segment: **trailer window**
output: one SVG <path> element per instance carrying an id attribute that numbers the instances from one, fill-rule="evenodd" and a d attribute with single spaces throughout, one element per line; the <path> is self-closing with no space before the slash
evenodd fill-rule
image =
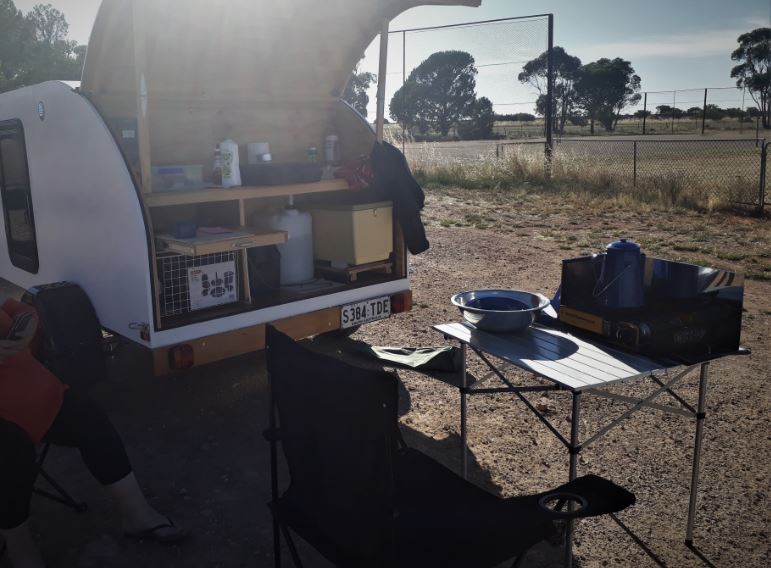
<path id="1" fill-rule="evenodd" d="M 0 122 L 0 195 L 2 202 L 9 256 L 13 265 L 32 273 L 37 273 L 39 266 L 26 151 L 23 126 L 19 120 Z"/>

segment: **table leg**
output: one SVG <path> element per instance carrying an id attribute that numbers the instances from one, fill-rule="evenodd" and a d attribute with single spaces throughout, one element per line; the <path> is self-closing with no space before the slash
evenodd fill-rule
<path id="1" fill-rule="evenodd" d="M 466 367 L 467 363 L 467 345 L 461 342 L 461 378 L 460 401 L 461 456 L 461 474 L 464 479 L 468 479 L 468 459 L 467 436 L 467 371 Z"/>
<path id="2" fill-rule="evenodd" d="M 573 481 L 576 477 L 577 471 L 578 454 L 580 450 L 579 445 L 580 421 L 580 414 L 581 392 L 573 392 L 571 420 L 571 428 L 569 454 L 569 481 Z M 572 567 L 573 553 L 572 549 L 574 520 L 567 521 L 566 533 L 565 554 L 565 567 L 568 568 Z M 569 503 L 568 507 L 572 508 L 573 504 Z"/>
<path id="3" fill-rule="evenodd" d="M 698 402 L 696 417 L 696 428 L 691 482 L 686 537 L 685 542 L 687 546 L 693 546 L 693 535 L 695 523 L 697 497 L 700 469 L 700 460 L 703 442 L 704 428 L 704 424 L 706 416 L 706 396 L 708 384 L 709 368 L 709 362 L 701 364 L 700 375 Z"/>

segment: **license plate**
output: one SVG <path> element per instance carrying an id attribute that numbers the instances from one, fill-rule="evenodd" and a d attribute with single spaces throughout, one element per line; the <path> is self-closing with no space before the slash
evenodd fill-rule
<path id="1" fill-rule="evenodd" d="M 391 311 L 390 297 L 381 297 L 365 301 L 346 305 L 341 308 L 341 328 L 344 329 L 382 319 L 389 318 Z"/>

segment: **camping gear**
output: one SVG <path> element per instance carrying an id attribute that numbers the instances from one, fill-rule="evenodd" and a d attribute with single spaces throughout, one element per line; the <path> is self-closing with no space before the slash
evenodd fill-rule
<path id="1" fill-rule="evenodd" d="M 479 329 L 500 333 L 516 333 L 524 330 L 532 324 L 540 311 L 547 307 L 550 303 L 547 297 L 540 294 L 513 290 L 489 289 L 485 290 L 475 290 L 458 293 L 451 298 L 452 304 L 458 307 L 466 321 Z"/>
<path id="2" fill-rule="evenodd" d="M 597 303 L 595 293 L 597 270 L 597 257 L 581 257 L 563 261 L 559 320 L 575 329 L 594 334 L 609 342 L 650 355 L 669 358 L 688 363 L 703 361 L 723 353 L 732 353 L 739 349 L 744 288 L 744 276 L 735 272 L 650 257 L 646 257 L 642 271 L 642 289 L 639 293 L 646 301 L 636 309 L 627 308 L 615 309 Z"/>
<path id="3" fill-rule="evenodd" d="M 314 273 L 313 248 L 312 218 L 310 213 L 300 211 L 292 206 L 292 202 L 290 198 L 290 205 L 269 218 L 268 223 L 271 229 L 278 231 L 285 231 L 288 235 L 287 242 L 277 245 L 281 257 L 280 268 L 280 282 L 281 286 L 297 284 L 313 279 Z"/>
<path id="4" fill-rule="evenodd" d="M 388 259 L 393 251 L 393 204 L 389 202 L 380 202 L 351 205 L 326 205 L 312 208 L 314 253 L 316 259 L 328 261 L 334 266 L 360 265 Z"/>
<path id="5" fill-rule="evenodd" d="M 217 144 L 215 150 L 215 154 L 212 171 L 212 184 L 216 186 L 222 186 L 222 172 L 223 164 L 220 146 L 221 145 Z"/>
<path id="6" fill-rule="evenodd" d="M 241 178 L 239 160 L 239 151 L 238 144 L 234 141 L 230 139 L 226 139 L 219 144 L 222 163 L 222 183 L 223 187 L 235 187 L 241 185 Z"/>
<path id="7" fill-rule="evenodd" d="M 76 389 L 85 389 L 106 378 L 107 371 L 102 349 L 102 329 L 92 304 L 84 290 L 76 284 L 67 281 L 29 288 L 24 296 L 23 301 L 35 307 L 41 327 L 44 331 L 42 349 L 40 358 L 47 368 L 63 382 Z"/>
<path id="8" fill-rule="evenodd" d="M 203 176 L 203 165 L 171 165 L 167 166 L 152 166 L 152 185 L 154 191 L 163 191 L 182 190 L 199 189 L 204 187 Z"/>
<path id="9" fill-rule="evenodd" d="M 270 428 L 265 434 L 271 445 L 272 500 L 269 505 L 274 518 L 274 563 L 280 567 L 280 535 L 284 534 L 296 565 L 301 565 L 290 529 L 297 533 L 335 566 L 390 567 L 492 567 L 514 557 L 521 557 L 532 545 L 556 534 L 555 521 L 617 512 L 634 503 L 634 495 L 607 480 L 590 475 L 541 494 L 502 499 L 470 483 L 421 452 L 407 446 L 400 436 L 398 418 L 398 380 L 394 374 L 379 370 L 365 370 L 305 349 L 269 325 L 266 330 L 268 372 L 271 391 Z M 287 489 L 279 495 L 278 458 L 279 441 L 292 479 Z M 548 505 L 556 502 L 578 504 L 577 509 L 555 510 Z"/>
<path id="10" fill-rule="evenodd" d="M 340 160 L 340 144 L 339 137 L 335 134 L 330 134 L 325 139 L 325 160 L 328 165 L 336 165 Z"/>
<path id="11" fill-rule="evenodd" d="M 336 169 L 334 173 L 335 178 L 345 179 L 351 189 L 357 191 L 363 190 L 370 187 L 373 183 L 374 177 L 370 156 L 365 155 L 349 161 L 341 167 Z"/>
<path id="12" fill-rule="evenodd" d="M 269 143 L 261 142 L 259 143 L 249 143 L 247 146 L 247 164 L 252 165 L 260 164 L 266 161 L 270 161 L 270 159 L 266 160 L 264 159 L 265 155 L 270 156 L 270 148 Z"/>
<path id="13" fill-rule="evenodd" d="M 380 274 L 385 275 L 393 274 L 393 263 L 389 260 L 355 265 L 334 266 L 328 261 L 316 261 L 315 266 L 316 272 L 325 278 L 333 281 L 345 283 L 354 283 L 358 281 L 361 275 L 367 274 L 374 275 Z"/>
<path id="14" fill-rule="evenodd" d="M 93 306 L 84 291 L 76 284 L 69 282 L 60 282 L 28 289 L 21 300 L 34 307 L 38 316 L 42 339 L 40 354 L 35 356 L 60 380 L 72 389 L 82 393 L 86 392 L 98 382 L 107 380 L 107 370 L 103 348 L 102 328 Z M 85 512 L 89 507 L 86 503 L 75 499 L 44 467 L 51 445 L 45 442 L 36 462 L 39 474 L 53 490 L 35 487 L 35 493 L 66 506 L 79 513 Z"/>
<path id="15" fill-rule="evenodd" d="M 609 309 L 633 309 L 642 307 L 645 301 L 643 291 L 643 273 L 645 261 L 645 255 L 641 253 L 639 245 L 626 239 L 621 239 L 607 245 L 605 252 L 595 256 L 595 263 L 596 277 L 593 296 L 597 304 Z"/>
<path id="16" fill-rule="evenodd" d="M 231 275 L 230 285 L 226 285 L 225 275 L 229 273 L 234 276 L 236 270 L 235 262 L 231 261 L 214 263 L 203 266 L 195 266 L 187 269 L 187 274 L 190 308 L 192 310 L 198 310 L 235 302 L 239 300 L 239 292 L 233 284 L 233 280 Z"/>
<path id="17" fill-rule="evenodd" d="M 692 456 L 686 544 L 692 545 L 696 515 L 700 460 L 703 439 L 710 362 L 682 365 L 676 361 L 655 359 L 601 344 L 597 336 L 582 338 L 561 329 L 535 325 L 521 333 L 502 336 L 474 329 L 465 323 L 453 322 L 433 326 L 445 339 L 458 341 L 464 353 L 464 364 L 451 380 L 436 377 L 458 388 L 460 405 L 461 468 L 466 475 L 468 464 L 468 396 L 502 393 L 502 400 L 520 400 L 550 431 L 567 451 L 569 479 L 574 479 L 582 452 L 611 433 L 610 438 L 623 437 L 618 428 L 634 413 L 651 408 L 672 416 L 684 416 L 695 422 L 696 432 Z M 620 415 L 606 406 L 607 417 L 594 417 L 605 426 L 587 432 L 583 427 L 583 401 L 589 396 L 622 401 L 630 409 Z M 552 393 L 549 397 L 559 397 L 562 392 L 568 397 L 570 430 L 569 435 L 562 429 L 556 427 L 550 408 L 542 408 L 528 400 L 526 393 Z M 694 386 L 681 384 L 688 375 L 698 375 L 698 395 L 691 393 L 698 404 L 688 403 L 682 396 Z M 565 566 L 571 566 L 573 529 L 568 525 Z M 649 554 L 651 553 L 616 516 L 610 516 Z M 628 386 L 624 396 L 620 396 L 617 387 L 623 383 Z M 750 353 L 745 348 L 729 354 L 740 355 Z M 534 381 L 524 381 L 521 371 L 525 371 Z M 470 362 L 470 354 L 475 354 L 479 360 Z M 490 384 L 490 377 L 497 377 L 499 382 Z M 562 422 L 565 417 L 560 411 L 557 415 Z M 601 461 L 596 461 L 596 467 L 602 468 Z M 594 459 L 601 460 L 601 456 L 594 453 Z M 630 441 L 617 442 L 626 446 Z M 482 374 L 476 362 L 482 364 Z"/>
<path id="18" fill-rule="evenodd" d="M 433 371 L 446 372 L 459 371 L 462 367 L 462 358 L 460 350 L 456 347 L 411 347 L 377 346 L 370 345 L 362 341 L 357 341 L 354 346 L 356 350 L 367 356 L 390 364 L 423 372 L 429 372 Z"/>
<path id="19" fill-rule="evenodd" d="M 250 289 L 253 296 L 257 296 L 263 293 L 276 291 L 280 286 L 280 264 L 281 256 L 276 246 L 253 247 L 247 250 L 247 257 Z"/>
<path id="20" fill-rule="evenodd" d="M 430 246 L 425 234 L 425 229 L 419 214 L 425 203 L 425 196 L 422 189 L 413 176 L 410 170 L 405 157 L 397 148 L 386 142 L 376 142 L 371 155 L 371 164 L 374 175 L 372 186 L 376 194 L 387 200 L 393 201 L 395 214 L 401 226 L 408 249 L 414 255 L 426 251 Z"/>

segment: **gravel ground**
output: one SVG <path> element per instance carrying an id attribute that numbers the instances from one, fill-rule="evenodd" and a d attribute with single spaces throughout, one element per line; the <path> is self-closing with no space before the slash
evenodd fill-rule
<path id="1" fill-rule="evenodd" d="M 755 276 L 747 282 L 742 342 L 753 350 L 752 356 L 721 360 L 712 366 L 695 540 L 702 558 L 684 546 L 694 423 L 648 409 L 640 412 L 582 454 L 578 473 L 599 473 L 636 492 L 638 503 L 620 516 L 669 567 L 720 566 L 765 567 L 769 562 L 770 485 L 769 431 L 769 325 L 771 302 L 769 222 L 738 215 L 638 209 L 527 193 L 431 192 L 426 213 L 432 250 L 412 260 L 411 271 L 415 301 L 414 311 L 363 328 L 353 337 L 377 344 L 424 346 L 445 344 L 430 325 L 458 318 L 448 299 L 453 292 L 476 287 L 511 287 L 551 294 L 559 283 L 560 259 L 595 251 L 619 235 L 639 239 L 647 252 L 745 270 Z M 269 498 L 268 450 L 260 435 L 267 422 L 264 359 L 259 353 L 200 368 L 180 376 L 153 379 L 141 352 L 126 345 L 111 361 L 111 376 L 93 395 L 105 404 L 123 435 L 140 479 L 154 504 L 194 531 L 190 542 L 169 548 L 124 540 L 101 489 L 89 478 L 74 452 L 58 448 L 49 459 L 49 470 L 90 506 L 82 516 L 38 497 L 33 500 L 33 525 L 51 568 L 206 567 L 272 566 L 270 518 L 265 504 Z M 471 480 L 504 496 L 539 491 L 566 481 L 568 456 L 548 431 L 511 396 L 473 396 L 470 403 Z M 402 371 L 401 421 L 408 441 L 452 468 L 458 468 L 459 426 L 457 390 L 414 373 Z M 655 566 L 610 519 L 582 520 L 575 539 L 579 566 Z M 584 434 L 593 432 L 626 406 L 587 397 L 581 422 Z M 532 398 L 548 411 L 552 421 L 568 432 L 568 397 L 554 393 Z M 558 565 L 560 555 L 546 550 L 528 565 Z M 615 387 L 615 392 L 638 395 L 652 390 L 650 384 Z M 317 349 L 333 352 L 344 344 L 322 337 L 311 344 Z M 694 376 L 682 390 L 686 399 L 695 404 L 696 381 Z M 327 566 L 308 550 L 309 566 Z M 482 370 L 478 362 L 471 360 L 472 370 Z M 550 212 L 558 199 L 559 213 Z"/>

